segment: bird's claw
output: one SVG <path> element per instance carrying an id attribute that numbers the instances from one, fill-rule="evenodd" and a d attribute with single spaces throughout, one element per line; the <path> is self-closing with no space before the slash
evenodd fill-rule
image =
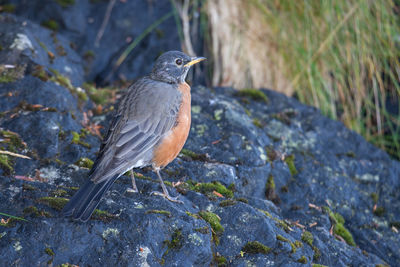
<path id="1" fill-rule="evenodd" d="M 172 202 L 183 204 L 183 201 L 179 200 L 179 199 L 178 195 L 177 197 L 173 197 L 168 194 L 163 193 L 163 192 L 154 191 L 149 194 L 151 195 L 156 195 L 161 196 L 168 200 Z"/>

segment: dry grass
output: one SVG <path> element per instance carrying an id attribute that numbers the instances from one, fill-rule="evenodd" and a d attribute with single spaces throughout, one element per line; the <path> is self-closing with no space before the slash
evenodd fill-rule
<path id="1" fill-rule="evenodd" d="M 214 57 L 213 68 L 213 85 L 229 85 L 237 88 L 252 87 L 268 87 L 290 95 L 293 91 L 302 102 L 316 106 L 325 114 L 332 118 L 341 120 L 348 127 L 358 132 L 376 145 L 387 150 L 393 156 L 400 158 L 399 96 L 400 92 L 400 36 L 399 7 L 392 1 L 355 0 L 343 1 L 301 1 L 283 0 L 279 1 L 261 0 L 220 0 L 208 2 L 206 6 L 212 38 L 211 49 Z"/>

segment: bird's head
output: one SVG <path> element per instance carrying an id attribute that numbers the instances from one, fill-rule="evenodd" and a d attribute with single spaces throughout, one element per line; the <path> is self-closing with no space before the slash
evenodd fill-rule
<path id="1" fill-rule="evenodd" d="M 151 78 L 157 80 L 170 83 L 183 83 L 191 66 L 201 61 L 207 59 L 203 57 L 191 57 L 182 52 L 178 51 L 170 51 L 163 54 L 157 59 L 155 63 L 151 74 L 150 75 Z"/>

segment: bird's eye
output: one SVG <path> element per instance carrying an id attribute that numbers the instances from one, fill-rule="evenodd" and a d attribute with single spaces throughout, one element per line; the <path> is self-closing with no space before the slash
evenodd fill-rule
<path id="1" fill-rule="evenodd" d="M 175 62 L 178 66 L 182 65 L 183 62 L 182 59 L 178 58 L 178 60 L 177 58 Z"/>

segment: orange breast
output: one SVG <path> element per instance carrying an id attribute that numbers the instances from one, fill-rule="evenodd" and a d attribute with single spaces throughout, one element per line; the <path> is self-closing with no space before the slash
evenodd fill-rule
<path id="1" fill-rule="evenodd" d="M 171 161 L 175 159 L 183 147 L 187 139 L 190 130 L 191 120 L 191 100 L 190 87 L 187 83 L 183 83 L 178 86 L 178 90 L 182 93 L 182 101 L 179 112 L 177 118 L 177 123 L 175 127 L 163 138 L 159 146 L 154 150 L 153 155 L 153 164 L 157 167 L 164 167 L 170 163 Z"/>

